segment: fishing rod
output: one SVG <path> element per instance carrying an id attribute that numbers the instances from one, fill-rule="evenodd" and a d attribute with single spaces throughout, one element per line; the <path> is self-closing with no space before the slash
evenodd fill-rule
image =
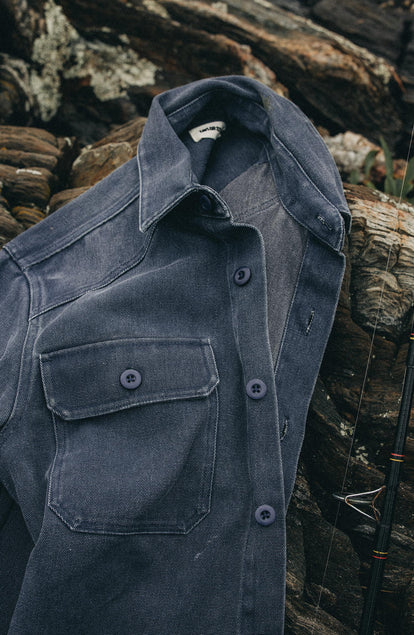
<path id="1" fill-rule="evenodd" d="M 375 490 L 353 494 L 334 494 L 335 498 L 347 504 L 360 513 L 376 521 L 377 525 L 375 534 L 370 571 L 359 630 L 359 635 L 372 635 L 378 595 L 381 588 L 385 564 L 387 559 L 393 520 L 402 465 L 404 461 L 404 449 L 410 420 L 414 389 L 414 322 L 410 336 L 399 412 L 392 450 L 389 457 L 389 463 L 384 485 Z M 376 500 L 383 490 L 385 492 L 382 513 L 375 506 Z M 366 512 L 360 506 L 368 510 Z"/>
<path id="2" fill-rule="evenodd" d="M 402 464 L 404 460 L 404 450 L 409 424 L 413 398 L 414 382 L 414 321 L 410 334 L 400 406 L 392 451 L 389 457 L 389 462 L 384 484 L 374 490 L 357 493 L 343 492 L 358 420 L 368 375 L 368 371 L 386 283 L 384 278 L 381 290 L 379 302 L 374 323 L 367 363 L 361 389 L 354 427 L 353 437 L 340 493 L 331 494 L 339 501 L 346 504 L 361 514 L 377 523 L 374 541 L 369 577 L 359 629 L 359 635 L 372 635 L 379 590 L 380 592 L 385 564 L 388 554 L 393 519 Z M 339 510 L 338 506 L 320 589 L 316 611 L 319 610 L 324 582 L 328 566 Z M 400 195 L 397 206 L 401 203 L 407 175 L 409 159 L 414 138 L 414 122 L 413 122 L 408 150 L 404 175 L 401 185 Z M 380 494 L 386 491 L 382 514 L 376 506 L 376 502 Z M 388 251 L 385 273 L 389 271 L 391 259 L 392 241 Z M 398 230 L 398 212 L 395 219 L 394 232 Z M 314 621 L 314 627 L 318 626 Z"/>

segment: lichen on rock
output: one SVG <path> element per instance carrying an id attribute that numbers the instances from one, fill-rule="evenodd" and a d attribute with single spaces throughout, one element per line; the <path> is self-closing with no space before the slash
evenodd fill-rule
<path id="1" fill-rule="evenodd" d="M 61 102 L 61 91 L 62 79 L 82 78 L 87 81 L 99 100 L 104 101 L 124 96 L 129 86 L 154 85 L 157 68 L 151 61 L 141 57 L 127 45 L 127 41 L 114 34 L 117 44 L 113 45 L 98 40 L 87 40 L 79 34 L 66 17 L 61 7 L 55 4 L 54 0 L 48 0 L 45 4 L 45 14 L 44 31 L 33 43 L 32 60 L 34 64 L 30 74 L 31 89 L 37 100 L 40 116 L 43 121 L 49 121 L 56 113 Z"/>

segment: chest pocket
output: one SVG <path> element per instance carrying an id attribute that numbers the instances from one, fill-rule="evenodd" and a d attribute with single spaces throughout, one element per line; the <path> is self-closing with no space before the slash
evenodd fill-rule
<path id="1" fill-rule="evenodd" d="M 107 534 L 156 533 L 187 533 L 209 512 L 211 502 L 218 414 L 217 386 L 219 379 L 212 348 L 208 339 L 146 337 L 109 340 L 62 349 L 40 355 L 41 371 L 47 406 L 53 414 L 56 439 L 56 453 L 50 476 L 48 506 L 74 531 Z"/>

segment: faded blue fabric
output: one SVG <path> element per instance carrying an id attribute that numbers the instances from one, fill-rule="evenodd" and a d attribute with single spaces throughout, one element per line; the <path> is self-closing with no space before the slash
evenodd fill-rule
<path id="1" fill-rule="evenodd" d="M 282 634 L 284 619 L 286 554 L 285 516 L 294 483 L 308 407 L 333 320 L 345 266 L 342 247 L 351 220 L 336 167 L 319 134 L 295 105 L 252 78 L 232 76 L 201 80 L 163 93 L 154 99 L 136 156 L 95 186 L 7 244 L 0 253 L 1 291 L 0 381 L 0 478 L 6 503 L 0 509 L 1 598 L 2 625 L 10 635 L 114 634 L 183 635 Z M 20 527 L 14 542 L 7 526 Z M 201 140 L 188 132 L 199 127 Z"/>

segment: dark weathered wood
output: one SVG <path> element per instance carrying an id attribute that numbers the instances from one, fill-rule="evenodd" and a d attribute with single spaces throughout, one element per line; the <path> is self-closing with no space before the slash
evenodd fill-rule
<path id="1" fill-rule="evenodd" d="M 5 242 L 13 238 L 17 235 L 22 232 L 24 228 L 20 225 L 5 206 L 0 203 L 0 238 L 1 246 Z"/>
<path id="2" fill-rule="evenodd" d="M 59 5 L 36 0 L 9 0 L 0 4 L 0 19 L 8 10 L 7 22 L 0 25 L 3 46 L 8 53 L 0 54 L 0 121 L 26 126 L 0 125 L 0 179 L 3 183 L 0 204 L 0 246 L 83 192 L 135 154 L 152 97 L 163 90 L 204 76 L 239 73 L 260 79 L 280 93 L 291 96 L 318 124 L 324 124 L 326 139 L 345 181 L 356 167 L 362 176 L 365 156 L 383 132 L 393 147 L 400 135 L 407 140 L 408 115 L 400 112 L 403 104 L 414 102 L 414 51 L 409 28 L 414 15 L 394 5 L 390 14 L 379 0 L 347 0 L 333 7 L 331 1 L 247 0 L 225 2 L 170 0 L 101 3 L 96 0 L 62 0 Z M 312 401 L 296 485 L 288 512 L 288 554 L 286 620 L 286 635 L 352 633 L 357 629 L 374 526 L 347 508 L 341 509 L 332 541 L 331 558 L 324 574 L 337 508 L 331 492 L 340 490 L 347 463 L 346 488 L 358 491 L 381 485 L 397 414 L 406 350 L 404 339 L 414 304 L 414 208 L 363 187 L 344 186 L 353 218 L 352 233 L 346 245 L 347 267 L 335 321 Z M 377 632 L 407 635 L 413 632 L 414 586 L 412 582 L 414 531 L 412 518 L 414 442 L 412 435 L 408 437 L 405 476 L 401 489 Z M 385 55 L 402 71 L 406 93 L 392 67 L 353 43 L 351 39 Z M 381 295 L 382 303 L 364 395 L 358 406 Z M 380 186 L 386 172 L 383 157 L 378 153 L 372 178 Z M 312 16 L 349 36 L 348 40 L 302 17 Z M 375 30 L 389 27 L 383 42 L 373 43 Z M 404 28 L 395 48 L 388 54 L 395 33 L 399 33 Z M 358 409 L 359 413 L 352 453 L 348 460 Z M 394 168 L 402 174 L 406 163 L 395 161 Z M 341 138 L 328 135 L 339 130 L 347 131 Z M 354 136 L 358 130 L 372 141 Z M 389 254 L 389 272 L 385 274 Z"/>
<path id="3" fill-rule="evenodd" d="M 65 180 L 77 150 L 74 138 L 57 138 L 49 132 L 40 128 L 5 125 L 0 127 L 0 175 L 3 211 L 0 217 L 0 246 L 25 229 L 38 222 L 47 215 L 50 197 L 54 191 L 60 189 L 61 180 Z"/>
<path id="4" fill-rule="evenodd" d="M 22 125 L 31 123 L 33 113 L 32 112 L 34 104 L 29 84 L 29 73 L 27 64 L 24 61 L 0 52 L 0 124 L 17 124 Z"/>
<path id="5" fill-rule="evenodd" d="M 49 213 L 52 213 L 70 201 L 76 198 L 89 189 L 89 186 L 84 186 L 82 187 L 66 189 L 53 195 L 50 200 L 49 205 Z"/>
<path id="6" fill-rule="evenodd" d="M 414 208 L 405 203 L 398 206 L 395 200 L 361 186 L 347 186 L 345 191 L 353 217 L 352 233 L 346 245 L 347 267 L 336 318 L 312 401 L 296 485 L 288 513 L 288 560 L 286 614 L 286 633 L 292 635 L 311 633 L 316 629 L 320 634 L 350 633 L 356 630 L 362 605 L 362 585 L 366 579 L 373 526 L 348 508 L 340 510 L 337 527 L 332 535 L 337 507 L 331 493 L 341 489 L 344 470 L 349 464 L 345 488 L 357 491 L 378 487 L 383 481 L 388 450 L 397 414 L 406 345 L 400 343 L 413 300 Z M 145 120 L 140 118 L 116 128 L 90 148 L 84 149 L 65 180 L 69 183 L 83 186 L 59 191 L 48 202 L 46 210 L 27 205 L 15 205 L 0 215 L 0 240 L 6 241 L 21 230 L 85 191 L 98 180 L 134 155 Z M 409 634 L 410 615 L 408 610 L 401 611 L 401 596 L 406 606 L 413 602 L 410 580 L 412 563 L 408 554 L 414 543 L 411 514 L 414 498 L 412 480 L 401 486 L 396 528 L 393 533 L 392 560 L 386 576 L 387 601 L 382 604 L 380 614 L 382 625 L 397 620 L 401 633 Z M 390 246 L 391 258 L 374 347 L 352 453 L 348 458 L 361 389 L 370 347 L 370 340 Z M 9 198 L 13 200 L 20 191 L 15 166 L 0 166 Z M 45 136 L 44 141 L 51 157 L 62 142 Z M 332 536 L 331 557 L 326 567 L 326 560 Z M 388 626 L 377 631 L 385 634 Z"/>
<path id="7" fill-rule="evenodd" d="M 382 132 L 392 146 L 402 131 L 402 113 L 396 96 L 400 91 L 399 79 L 385 61 L 381 61 L 364 49 L 357 48 L 347 40 L 299 16 L 295 16 L 267 3 L 230 0 L 227 4 L 229 8 L 227 20 L 223 15 L 216 27 L 230 34 L 236 39 L 242 38 L 252 47 L 252 51 L 274 71 L 281 82 L 288 87 L 292 97 L 317 120 L 325 120 L 331 128 L 335 124 L 344 129 L 359 132 L 373 139 L 378 139 L 379 121 Z M 180 12 L 175 7 L 180 4 L 177 0 L 162 0 L 174 17 L 180 18 Z M 233 12 L 243 21 L 243 25 L 227 26 Z M 186 14 L 199 14 L 191 8 L 192 3 L 182 3 L 187 5 Z M 261 27 L 261 32 L 256 32 L 257 25 Z"/>
<path id="8" fill-rule="evenodd" d="M 413 270 L 414 228 L 414 208 L 362 187 L 346 186 L 345 190 L 353 217 L 353 226 L 347 251 L 347 269 L 334 325 L 322 366 L 319 382 L 313 396 L 302 455 L 311 488 L 325 519 L 334 524 L 338 505 L 330 496 L 331 492 L 340 491 L 347 463 L 348 469 L 344 491 L 364 491 L 378 487 L 384 482 L 384 475 L 396 423 L 407 348 L 406 337 L 410 324 L 414 299 Z M 321 598 L 321 606 L 342 622 L 357 629 L 359 612 L 352 613 L 354 605 L 361 606 L 362 590 L 355 576 L 358 571 L 362 585 L 366 582 L 374 528 L 373 524 L 344 506 L 340 511 L 337 528 L 334 535 L 331 554 Z M 406 591 L 412 574 L 414 539 L 412 510 L 414 503 L 414 487 L 410 481 L 401 484 L 389 560 L 384 582 L 387 601 L 380 603 L 378 633 L 407 633 L 407 616 L 401 614 L 401 596 L 407 604 L 412 602 L 412 587 Z M 345 534 L 349 536 L 360 561 L 354 561 L 356 569 L 341 580 L 352 614 L 343 613 L 335 595 L 335 577 L 350 558 L 341 542 Z M 313 558 L 313 565 L 307 564 L 307 591 L 315 598 L 327 562 L 317 544 L 318 558 Z M 360 403 L 361 390 L 367 365 L 372 333 L 380 300 L 381 306 L 363 398 Z M 305 553 L 313 554 L 315 539 L 312 533 L 304 532 Z M 388 275 L 384 275 L 391 246 L 391 256 Z M 348 460 L 353 434 L 354 439 L 351 456 Z M 330 536 L 324 540 L 327 553 Z M 334 559 L 342 553 L 343 562 Z M 386 285 L 381 299 L 384 276 Z M 392 622 L 396 631 L 389 631 Z"/>
<path id="9" fill-rule="evenodd" d="M 136 150 L 138 142 L 142 134 L 147 118 L 145 117 L 137 117 L 120 126 L 116 127 L 104 137 L 96 142 L 93 146 L 95 148 L 111 143 L 128 142 L 134 150 Z"/>
<path id="10" fill-rule="evenodd" d="M 358 45 L 364 47 L 388 60 L 396 67 L 399 63 L 403 42 L 404 23 L 407 18 L 405 12 L 390 7 L 386 8 L 371 0 L 347 0 L 340 2 L 333 0 L 320 0 L 311 7 L 310 16 L 324 26 L 333 31 L 342 34 Z"/>
<path id="11" fill-rule="evenodd" d="M 4 165 L 0 165 L 0 179 L 3 185 L 2 192 L 10 204 L 27 203 L 33 203 L 44 208 L 49 200 L 52 186 L 54 181 L 53 176 L 47 169 L 35 167 L 31 168 L 15 168 L 11 166 Z"/>
<path id="12" fill-rule="evenodd" d="M 135 155 L 136 151 L 128 142 L 120 142 L 116 143 L 111 143 L 95 148 L 87 149 L 77 158 L 72 167 L 69 182 L 70 187 L 76 188 L 94 184 L 106 176 L 116 168 L 120 166 Z"/>
<path id="13" fill-rule="evenodd" d="M 392 67 L 334 33 L 267 2 L 241 1 L 230 0 L 226 3 L 174 0 L 126 3 L 121 0 L 105 3 L 94 0 L 61 0 L 59 7 L 39 1 L 31 4 L 32 20 L 24 22 L 24 29 L 33 24 L 34 36 L 25 40 L 31 56 L 26 56 L 32 91 L 30 111 L 45 122 L 51 121 L 80 138 L 83 144 L 94 142 L 109 131 L 111 122 L 122 123 L 139 114 L 146 115 L 152 96 L 161 90 L 199 78 L 213 75 L 240 74 L 256 77 L 283 94 L 289 93 L 315 121 L 329 126 L 330 130 L 347 129 L 357 131 L 377 141 L 379 126 L 392 147 L 404 132 L 402 105 L 402 86 Z M 14 17 L 11 24 L 17 24 L 23 3 L 16 0 L 9 5 Z"/>
<path id="14" fill-rule="evenodd" d="M 50 201 L 50 214 L 57 209 L 82 193 L 92 185 L 96 183 L 136 154 L 137 147 L 147 118 L 138 117 L 123 125 L 114 127 L 110 133 L 89 147 L 85 148 L 73 164 L 67 179 L 69 188 L 55 194 Z"/>

